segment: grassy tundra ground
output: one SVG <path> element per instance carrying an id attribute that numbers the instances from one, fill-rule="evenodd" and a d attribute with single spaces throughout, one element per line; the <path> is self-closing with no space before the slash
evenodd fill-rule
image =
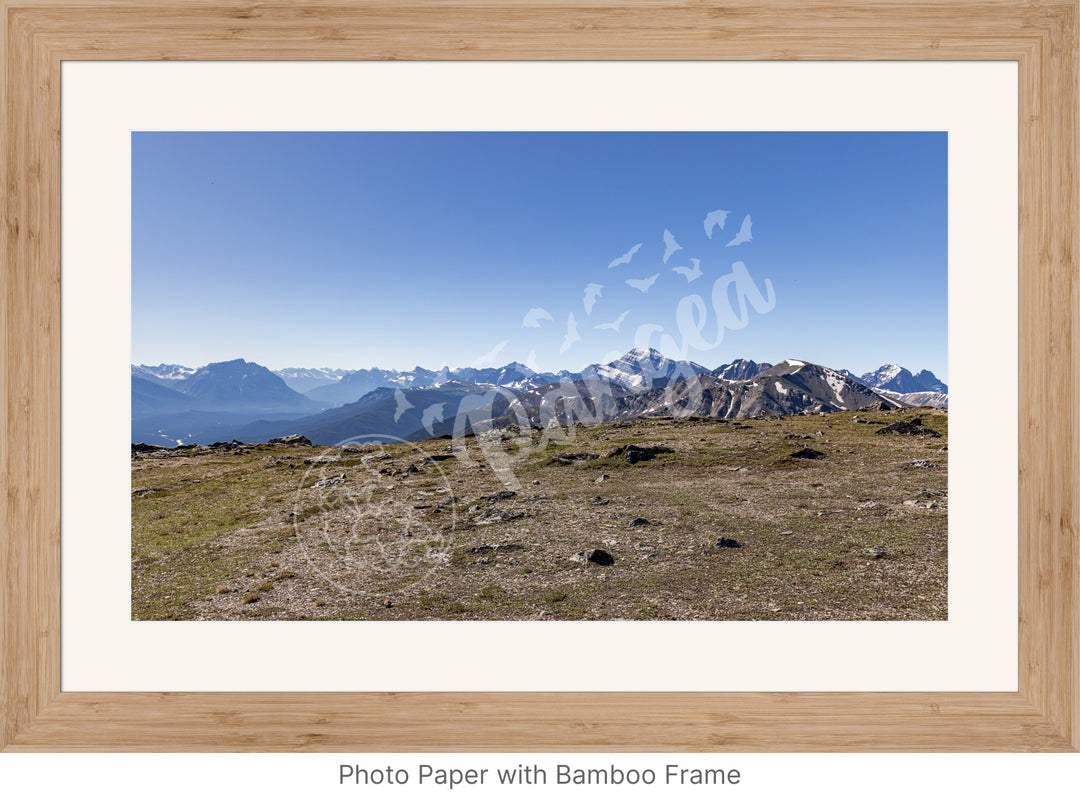
<path id="1" fill-rule="evenodd" d="M 132 618 L 139 620 L 611 620 L 938 620 L 947 618 L 947 413 L 936 409 L 778 417 L 729 422 L 666 419 L 577 429 L 570 439 L 540 446 L 540 434 L 525 437 L 521 447 L 513 435 L 468 439 L 456 455 L 449 440 L 346 448 L 243 446 L 236 449 L 184 449 L 139 455 L 132 459 Z M 875 433 L 884 424 L 915 416 L 942 436 Z M 634 464 L 611 450 L 627 445 L 669 447 L 674 451 Z M 573 556 L 594 549 L 604 549 L 615 561 L 605 567 Z M 798 460 L 790 455 L 807 446 L 825 456 Z M 739 548 L 715 546 L 720 537 L 737 540 Z M 597 455 L 561 460 L 561 454 Z"/>

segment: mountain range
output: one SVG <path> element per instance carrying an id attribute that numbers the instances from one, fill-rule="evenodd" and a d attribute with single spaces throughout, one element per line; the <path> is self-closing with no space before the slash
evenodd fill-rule
<path id="1" fill-rule="evenodd" d="M 948 406 L 948 387 L 927 370 L 915 374 L 891 363 L 861 377 L 808 362 L 787 360 L 776 365 L 739 359 L 711 370 L 693 362 L 671 360 L 655 350 L 634 349 L 610 363 L 589 365 L 580 372 L 542 373 L 516 362 L 497 368 L 385 370 L 374 368 L 353 371 L 303 368 L 274 371 L 242 359 L 213 363 L 197 369 L 171 364 L 132 366 L 132 441 L 159 444 L 223 441 L 261 442 L 281 434 L 302 433 L 317 444 L 331 444 L 365 434 L 397 439 L 416 439 L 454 432 L 455 423 L 476 431 L 526 420 L 535 427 L 543 427 L 550 419 L 601 422 L 659 416 L 674 409 L 685 415 L 731 418 L 893 406 Z"/>

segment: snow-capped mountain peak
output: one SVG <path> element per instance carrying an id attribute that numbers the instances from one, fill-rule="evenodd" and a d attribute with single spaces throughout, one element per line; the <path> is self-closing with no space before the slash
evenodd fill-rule
<path id="1" fill-rule="evenodd" d="M 881 365 L 876 371 L 864 374 L 860 380 L 869 387 L 896 393 L 934 392 L 947 393 L 947 386 L 926 369 L 915 375 L 905 368 L 893 363 Z"/>
<path id="2" fill-rule="evenodd" d="M 673 378 L 686 377 L 709 372 L 707 368 L 689 361 L 677 361 L 667 358 L 659 350 L 635 348 L 629 351 L 620 358 L 606 364 L 596 364 L 588 366 L 580 373 L 582 379 L 597 378 L 628 388 L 665 385 Z"/>

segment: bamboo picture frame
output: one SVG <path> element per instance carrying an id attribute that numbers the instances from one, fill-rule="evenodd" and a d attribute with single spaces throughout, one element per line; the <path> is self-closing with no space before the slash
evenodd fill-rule
<path id="1" fill-rule="evenodd" d="M 0 0 L 2 33 L 0 320 L 4 341 L 0 388 L 2 486 L 0 552 L 0 749 L 15 751 L 668 751 L 1075 751 L 1080 749 L 1080 611 L 1078 341 L 1078 0 L 964 0 L 913 5 L 895 0 L 841 4 L 827 0 L 645 0 L 434 0 L 318 0 L 313 4 L 209 0 L 157 4 L 144 0 Z M 63 60 L 199 60 L 596 60 L 1006 60 L 1019 64 L 1019 631 L 1017 692 L 809 693 L 76 693 L 61 691 L 60 524 L 60 70 Z"/>

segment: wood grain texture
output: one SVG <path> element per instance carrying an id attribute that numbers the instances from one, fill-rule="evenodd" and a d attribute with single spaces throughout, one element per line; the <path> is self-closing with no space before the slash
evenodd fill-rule
<path id="1" fill-rule="evenodd" d="M 945 2 L 636 2 L 511 2 L 495 0 L 396 3 L 389 0 L 241 3 L 217 0 L 159 4 L 145 1 L 1 0 L 0 182 L 3 204 L 0 238 L 0 327 L 4 342 L 0 382 L 0 485 L 0 748 L 7 750 L 318 751 L 379 750 L 997 751 L 1076 750 L 1080 744 L 1080 582 L 1077 479 L 1080 376 L 1077 366 L 1078 146 L 1077 0 Z M 63 59 L 999 59 L 1018 61 L 1020 80 L 1020 469 L 1019 693 L 795 694 L 328 694 L 64 693 L 60 691 L 59 172 L 59 67 Z"/>

